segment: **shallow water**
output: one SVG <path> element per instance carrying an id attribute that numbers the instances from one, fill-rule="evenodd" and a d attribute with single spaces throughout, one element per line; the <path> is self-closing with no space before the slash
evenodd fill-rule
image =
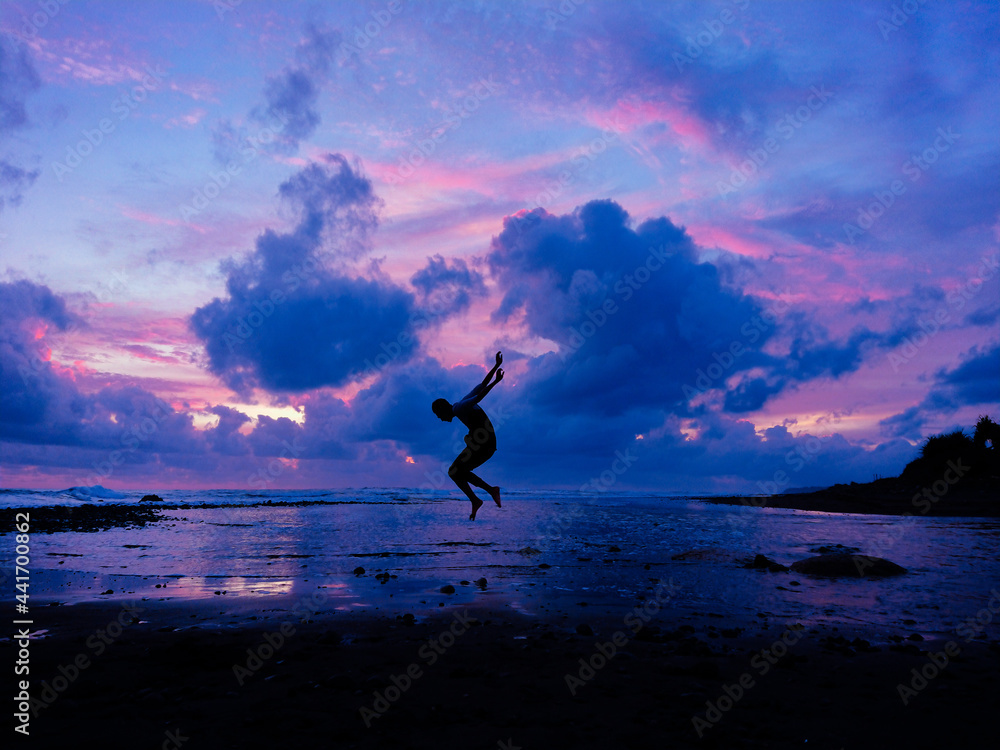
<path id="1" fill-rule="evenodd" d="M 686 498 L 641 495 L 589 497 L 573 492 L 507 493 L 503 509 L 484 504 L 475 523 L 468 521 L 469 503 L 450 493 L 392 489 L 319 492 L 170 492 L 166 500 L 200 507 L 163 510 L 164 521 L 143 528 L 38 534 L 43 517 L 34 514 L 32 540 L 32 596 L 66 602 L 137 595 L 184 599 L 224 596 L 230 605 L 265 606 L 268 596 L 322 593 L 332 608 L 411 611 L 479 601 L 505 605 L 529 615 L 578 615 L 582 612 L 620 613 L 654 597 L 659 586 L 670 580 L 677 588 L 657 615 L 662 620 L 697 612 L 745 622 L 762 620 L 841 624 L 941 636 L 983 608 L 1000 582 L 1000 524 L 995 520 L 834 514 L 709 504 Z M 908 569 L 908 575 L 885 579 L 817 579 L 790 573 L 775 574 L 742 568 L 737 561 L 760 552 L 786 565 L 810 555 L 812 548 L 833 543 L 858 548 L 861 553 L 888 558 Z M 6 505 L 52 504 L 55 494 L 5 493 Z M 5 535 L 1 557 L 7 571 L 12 566 L 13 536 Z M 672 560 L 674 554 L 703 549 L 700 559 Z M 314 500 L 306 506 L 265 505 L 269 501 Z M 373 576 L 383 571 L 397 577 L 381 582 Z M 456 587 L 454 595 L 439 593 L 446 583 Z M 71 497 L 62 497 L 61 504 L 84 504 Z M 134 503 L 141 494 L 130 492 L 124 502 Z M 485 588 L 473 583 L 485 576 Z"/>

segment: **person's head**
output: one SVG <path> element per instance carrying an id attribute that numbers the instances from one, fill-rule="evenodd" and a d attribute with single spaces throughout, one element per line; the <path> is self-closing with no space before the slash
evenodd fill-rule
<path id="1" fill-rule="evenodd" d="M 446 399 L 438 398 L 432 404 L 432 411 L 443 421 L 452 422 L 454 415 L 452 405 Z"/>

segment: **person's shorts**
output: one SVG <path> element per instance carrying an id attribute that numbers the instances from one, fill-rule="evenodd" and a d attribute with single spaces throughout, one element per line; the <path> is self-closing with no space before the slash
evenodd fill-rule
<path id="1" fill-rule="evenodd" d="M 479 434 L 478 436 L 470 434 L 465 436 L 466 448 L 454 461 L 448 471 L 450 477 L 460 476 L 469 472 L 485 463 L 496 451 L 496 438 L 492 432 L 485 435 Z"/>

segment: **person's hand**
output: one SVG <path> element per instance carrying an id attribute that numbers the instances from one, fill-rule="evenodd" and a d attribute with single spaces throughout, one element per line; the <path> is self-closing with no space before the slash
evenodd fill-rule
<path id="1" fill-rule="evenodd" d="M 498 366 L 502 363 L 503 359 L 502 354 L 499 350 L 496 355 L 496 365 Z"/>
<path id="2" fill-rule="evenodd" d="M 498 382 L 503 379 L 504 373 L 503 369 L 501 368 L 502 369 L 498 369 L 496 376 L 496 382 Z"/>

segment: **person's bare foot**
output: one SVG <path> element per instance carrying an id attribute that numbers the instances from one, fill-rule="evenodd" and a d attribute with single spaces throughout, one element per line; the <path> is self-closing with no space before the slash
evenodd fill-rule
<path id="1" fill-rule="evenodd" d="M 470 520 L 475 520 L 477 512 L 482 505 L 483 505 L 483 501 L 477 498 L 471 500 L 472 504 L 472 512 L 470 516 Z"/>
<path id="2" fill-rule="evenodd" d="M 499 486 L 494 486 L 488 491 L 490 495 L 493 499 L 498 507 L 502 507 L 500 497 L 500 490 Z"/>

